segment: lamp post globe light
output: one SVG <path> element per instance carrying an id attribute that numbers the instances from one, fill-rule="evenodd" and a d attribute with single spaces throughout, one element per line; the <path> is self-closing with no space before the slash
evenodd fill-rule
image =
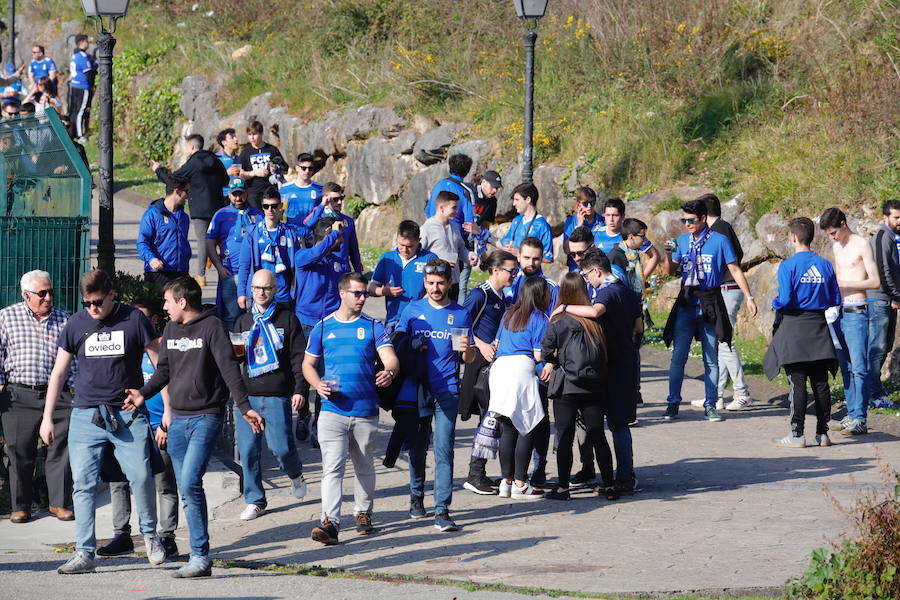
<path id="1" fill-rule="evenodd" d="M 112 71 L 113 51 L 116 41 L 112 34 L 115 33 L 117 20 L 127 15 L 130 0 L 81 0 L 86 17 L 95 18 L 99 36 L 97 43 L 97 58 L 99 78 L 100 129 L 99 142 L 100 158 L 99 189 L 99 218 L 97 255 L 98 259 L 98 267 L 111 275 L 115 273 L 114 215 L 113 196 L 113 118 Z"/>
<path id="2" fill-rule="evenodd" d="M 514 0 L 515 9 L 518 17 L 526 21 L 527 29 L 524 38 L 525 47 L 524 114 L 522 182 L 531 182 L 533 177 L 533 118 L 534 108 L 533 104 L 534 88 L 534 66 L 535 46 L 537 38 L 536 26 L 538 20 L 544 16 L 549 0 Z"/>

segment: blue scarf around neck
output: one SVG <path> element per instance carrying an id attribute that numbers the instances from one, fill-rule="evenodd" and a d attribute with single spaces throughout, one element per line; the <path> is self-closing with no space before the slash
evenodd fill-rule
<path id="1" fill-rule="evenodd" d="M 707 226 L 695 240 L 693 236 L 689 236 L 690 242 L 690 246 L 687 264 L 683 266 L 684 272 L 684 285 L 688 287 L 696 287 L 700 285 L 701 281 L 705 279 L 706 275 L 702 267 L 699 263 L 701 249 L 710 236 L 713 231 Z"/>
<path id="2" fill-rule="evenodd" d="M 277 353 L 283 346 L 283 339 L 271 321 L 275 311 L 276 303 L 273 301 L 264 312 L 260 312 L 258 306 L 254 303 L 251 310 L 251 314 L 253 318 L 253 325 L 249 332 L 246 355 L 248 377 L 255 377 L 279 369 L 279 362 Z"/>

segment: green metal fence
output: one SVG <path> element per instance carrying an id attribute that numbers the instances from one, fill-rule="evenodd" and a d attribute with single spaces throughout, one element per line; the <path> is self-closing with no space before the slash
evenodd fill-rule
<path id="1" fill-rule="evenodd" d="M 19 283 L 22 273 L 36 269 L 48 271 L 51 275 L 56 293 L 55 304 L 71 312 L 77 309 L 80 296 L 77 287 L 78 280 L 89 265 L 91 175 L 52 107 L 39 117 L 0 122 L 0 182 L 5 182 L 5 201 L 0 200 L 0 307 L 21 301 Z"/>

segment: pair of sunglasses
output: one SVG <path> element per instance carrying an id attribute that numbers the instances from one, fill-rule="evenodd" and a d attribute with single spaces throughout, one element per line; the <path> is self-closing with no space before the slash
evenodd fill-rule
<path id="1" fill-rule="evenodd" d="M 368 291 L 352 290 L 354 291 L 347 290 L 347 293 L 351 294 L 356 298 L 368 298 L 370 295 Z"/>
<path id="2" fill-rule="evenodd" d="M 426 265 L 423 271 L 427 274 L 448 274 L 450 269 L 446 266 L 442 265 Z"/>
<path id="3" fill-rule="evenodd" d="M 46 289 L 35 291 L 25 290 L 30 294 L 38 295 L 37 296 L 42 299 L 49 295 L 54 295 L 54 291 L 51 287 L 51 289 Z"/>

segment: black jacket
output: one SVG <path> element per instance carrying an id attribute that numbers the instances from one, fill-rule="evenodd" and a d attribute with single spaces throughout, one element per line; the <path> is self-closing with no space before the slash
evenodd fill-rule
<path id="1" fill-rule="evenodd" d="M 250 410 L 247 390 L 241 377 L 238 359 L 234 356 L 229 337 L 222 322 L 210 308 L 188 323 L 169 322 L 164 329 L 156 372 L 140 391 L 145 398 L 155 395 L 168 385 L 172 411 L 175 415 L 194 416 L 204 414 L 223 414 L 230 392 L 243 415 Z"/>
<path id="2" fill-rule="evenodd" d="M 900 257 L 898 253 L 894 233 L 883 223 L 876 232 L 871 242 L 880 280 L 880 287 L 868 291 L 868 298 L 893 302 L 900 302 Z"/>
<path id="3" fill-rule="evenodd" d="M 763 359 L 764 372 L 770 380 L 777 376 L 782 366 L 797 363 L 824 361 L 827 369 L 834 375 L 837 371 L 838 365 L 834 346 L 823 311 L 792 310 L 779 312 L 776 318 L 776 327 L 769 345 Z"/>
<path id="4" fill-rule="evenodd" d="M 214 213 L 225 205 L 225 199 L 222 193 L 223 188 L 228 185 L 229 177 L 222 163 L 216 155 L 206 150 L 197 150 L 173 175 L 183 177 L 190 179 L 190 187 L 188 209 L 192 219 L 198 219 L 211 220 Z M 157 177 L 164 183 L 169 173 L 165 167 L 159 167 L 156 171 Z"/>
<path id="5" fill-rule="evenodd" d="M 298 319 L 290 309 L 282 305 L 277 305 L 272 318 L 273 323 L 283 338 L 283 347 L 278 353 L 279 369 L 252 378 L 248 377 L 245 362 L 240 367 L 249 395 L 286 397 L 295 394 L 306 395 L 310 389 L 302 374 L 302 364 L 305 353 L 306 339 Z M 249 332 L 253 325 L 253 318 L 251 313 L 243 313 L 238 318 L 233 329 L 237 333 Z"/>
<path id="6" fill-rule="evenodd" d="M 565 351 L 573 332 L 582 328 L 581 323 L 575 318 L 568 315 L 550 322 L 542 342 L 541 356 L 543 360 L 556 366 L 550 381 L 548 394 L 552 397 L 558 397 L 571 394 L 595 394 L 598 400 L 605 394 L 605 390 L 584 388 L 577 385 L 568 379 L 560 365 L 560 359 Z M 607 349 L 601 346 L 605 355 Z"/>
<path id="7" fill-rule="evenodd" d="M 718 342 L 731 344 L 733 336 L 733 330 L 722 295 L 720 287 L 704 290 L 694 287 L 685 287 L 682 282 L 678 297 L 672 308 L 665 325 L 663 335 L 663 341 L 668 348 L 674 339 L 676 313 L 678 308 L 687 306 L 687 300 L 695 296 L 700 303 L 703 321 L 714 324 Z"/>

